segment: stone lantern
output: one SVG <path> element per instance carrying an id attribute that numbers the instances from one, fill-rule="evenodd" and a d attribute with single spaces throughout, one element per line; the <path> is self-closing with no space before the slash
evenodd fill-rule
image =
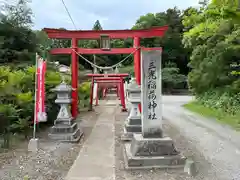
<path id="1" fill-rule="evenodd" d="M 78 142 L 80 138 L 82 135 L 82 133 L 78 127 L 77 123 L 73 120 L 73 118 L 69 109 L 72 100 L 71 98 L 71 94 L 72 88 L 63 81 L 62 82 L 62 83 L 52 90 L 57 93 L 57 98 L 55 101 L 55 103 L 60 105 L 60 109 L 57 118 L 54 122 L 54 126 L 51 129 L 49 136 L 51 139 L 69 142 Z"/>
<path id="2" fill-rule="evenodd" d="M 141 102 L 141 91 L 140 86 L 135 83 L 137 82 L 133 80 L 129 85 L 127 88 L 128 100 L 129 104 L 130 102 L 131 104 L 129 115 L 125 122 L 124 132 L 121 138 L 124 141 L 129 141 L 132 139 L 133 135 L 133 133 L 141 133 L 142 129 L 141 124 L 141 114 L 140 114 L 138 106 Z"/>

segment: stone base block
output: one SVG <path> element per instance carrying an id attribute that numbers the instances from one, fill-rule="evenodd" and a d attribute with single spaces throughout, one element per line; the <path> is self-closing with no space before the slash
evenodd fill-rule
<path id="1" fill-rule="evenodd" d="M 77 123 L 73 123 L 73 124 L 69 126 L 69 125 L 62 124 L 56 125 L 55 125 L 52 127 L 51 128 L 50 132 L 51 134 L 66 133 L 71 133 L 75 131 L 76 131 L 77 127 L 78 129 Z"/>
<path id="2" fill-rule="evenodd" d="M 49 134 L 49 138 L 55 140 L 63 142 L 70 142 L 74 143 L 79 141 L 83 134 L 83 133 L 78 127 L 74 132 L 70 133 L 51 133 Z"/>
<path id="3" fill-rule="evenodd" d="M 128 143 L 124 144 L 124 153 L 125 167 L 128 169 L 133 169 L 154 168 L 183 168 L 185 164 L 186 158 L 183 156 L 178 152 L 176 150 L 171 139 L 167 137 L 163 138 L 143 138 L 142 134 L 134 134 L 131 143 Z"/>
<path id="4" fill-rule="evenodd" d="M 124 131 L 121 137 L 121 140 L 124 141 L 131 141 L 133 139 L 133 135 L 134 133 L 132 132 L 128 132 L 125 127 L 124 130 L 122 131 Z M 142 132 L 134 132 L 136 133 L 140 133 L 139 134 Z"/>
<path id="5" fill-rule="evenodd" d="M 131 144 L 131 152 L 136 156 L 149 156 L 176 155 L 180 153 L 175 149 L 174 144 L 172 139 L 168 137 L 158 138 L 145 138 L 141 135 L 143 134 L 134 134 Z"/>
<path id="6" fill-rule="evenodd" d="M 136 133 L 141 133 L 142 129 L 141 124 L 139 125 L 129 125 L 129 122 L 126 122 L 124 127 L 124 131 L 121 137 L 121 140 L 124 141 L 131 141 L 133 137 L 133 134 Z"/>
<path id="7" fill-rule="evenodd" d="M 37 152 L 39 148 L 39 140 L 35 138 L 36 139 L 33 138 L 31 139 L 30 140 L 28 146 L 28 151 L 33 152 Z"/>
<path id="8" fill-rule="evenodd" d="M 142 129 L 141 125 L 130 125 L 127 121 L 125 124 L 125 128 L 127 132 L 136 132 L 137 133 L 142 131 Z"/>
<path id="9" fill-rule="evenodd" d="M 142 124 L 141 120 L 141 116 L 131 116 L 133 117 L 128 117 L 127 120 L 128 124 L 131 125 L 141 125 Z"/>

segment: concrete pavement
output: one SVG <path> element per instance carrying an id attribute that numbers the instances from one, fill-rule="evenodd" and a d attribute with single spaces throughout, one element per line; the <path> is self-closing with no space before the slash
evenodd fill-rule
<path id="1" fill-rule="evenodd" d="M 99 116 L 95 126 L 92 131 L 91 135 L 89 137 L 85 142 L 76 160 L 67 175 L 66 180 L 115 180 L 115 164 L 114 149 L 115 143 L 114 126 L 115 110 L 117 109 L 116 102 L 111 101 L 107 101 L 105 105 L 103 110 Z"/>

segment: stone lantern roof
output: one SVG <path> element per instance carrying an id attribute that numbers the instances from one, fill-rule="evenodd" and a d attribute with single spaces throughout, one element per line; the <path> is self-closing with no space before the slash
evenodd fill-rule
<path id="1" fill-rule="evenodd" d="M 58 92 L 71 92 L 72 90 L 71 86 L 68 85 L 64 82 L 62 82 L 62 83 L 53 89 L 53 91 Z"/>

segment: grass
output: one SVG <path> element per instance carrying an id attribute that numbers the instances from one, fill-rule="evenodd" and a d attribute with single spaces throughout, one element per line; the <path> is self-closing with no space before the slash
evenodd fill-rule
<path id="1" fill-rule="evenodd" d="M 185 108 L 191 111 L 201 115 L 208 118 L 212 118 L 217 120 L 217 121 L 221 123 L 226 124 L 239 131 L 240 131 L 240 114 L 234 115 L 227 114 L 226 112 L 216 109 L 206 107 L 199 103 L 195 101 L 189 103 L 184 105 Z"/>

